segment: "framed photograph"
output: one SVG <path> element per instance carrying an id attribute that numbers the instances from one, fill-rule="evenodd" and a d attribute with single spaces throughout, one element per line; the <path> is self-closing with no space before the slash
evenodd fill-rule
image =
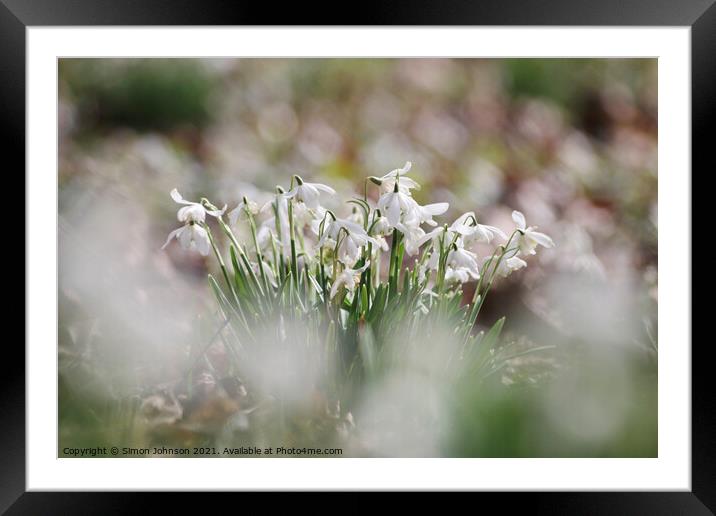
<path id="1" fill-rule="evenodd" d="M 521 499 L 532 512 L 710 514 L 716 505 L 707 344 L 691 338 L 691 168 L 705 168 L 716 84 L 716 8 L 710 0 L 671 5 L 643 0 L 595 6 L 587 2 L 419 2 L 410 9 L 370 6 L 349 20 L 331 19 L 304 5 L 270 12 L 219 2 L 178 2 L 0 1 L 1 81 L 7 152 L 25 174 L 26 348 L 8 339 L 1 396 L 5 423 L 0 508 L 11 514 L 57 512 L 127 512 L 142 507 L 137 491 L 528 491 Z"/>

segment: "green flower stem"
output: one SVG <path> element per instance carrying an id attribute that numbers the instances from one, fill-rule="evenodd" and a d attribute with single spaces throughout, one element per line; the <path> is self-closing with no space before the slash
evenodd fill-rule
<path id="1" fill-rule="evenodd" d="M 204 228 L 206 231 L 213 250 L 214 252 L 225 280 L 238 305 L 238 297 L 235 291 L 234 285 L 230 280 L 227 269 L 225 265 L 224 261 L 217 247 L 211 231 L 208 225 L 204 224 Z"/>
<path id="2" fill-rule="evenodd" d="M 230 227 L 224 222 L 222 218 L 217 218 L 220 224 L 225 233 L 229 238 L 237 250 L 241 259 L 241 262 L 246 270 L 246 274 L 251 279 L 261 296 L 264 296 L 263 288 L 261 286 L 256 275 L 242 246 L 238 242 Z"/>
<path id="3" fill-rule="evenodd" d="M 290 235 L 291 261 L 291 271 L 294 278 L 295 286 L 297 289 L 299 283 L 297 263 L 296 249 L 295 240 L 295 232 L 293 212 L 293 204 L 289 200 L 288 205 L 289 231 Z"/>
<path id="4" fill-rule="evenodd" d="M 260 273 L 266 293 L 270 291 L 270 287 L 264 269 L 264 264 L 261 251 L 259 247 L 256 228 L 255 223 L 253 216 L 248 208 L 248 203 L 245 203 L 244 211 L 247 215 L 248 220 L 257 258 Z"/>
<path id="5" fill-rule="evenodd" d="M 393 295 L 397 292 L 397 275 L 396 271 L 397 267 L 397 259 L 400 237 L 400 232 L 394 228 L 391 243 L 391 249 L 389 269 L 389 293 Z"/>
<path id="6" fill-rule="evenodd" d="M 491 257 L 486 263 L 475 290 L 473 298 L 473 304 L 468 321 L 468 332 L 472 329 L 486 297 L 491 287 L 500 264 L 509 249 L 510 243 L 518 232 L 516 229 L 511 235 L 505 245 L 497 248 Z M 483 279 L 487 274 L 499 249 L 499 255 L 491 272 L 486 286 L 483 292 L 480 291 Z"/>

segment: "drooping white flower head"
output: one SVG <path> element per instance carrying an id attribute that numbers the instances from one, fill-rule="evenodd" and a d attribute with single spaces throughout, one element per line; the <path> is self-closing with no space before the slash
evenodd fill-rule
<path id="1" fill-rule="evenodd" d="M 419 205 L 408 193 L 393 189 L 395 190 L 383 194 L 379 199 L 377 206 L 385 215 L 389 225 L 395 228 L 401 221 L 401 216 L 405 216 L 411 220 L 418 220 L 420 216 L 416 211 Z"/>
<path id="2" fill-rule="evenodd" d="M 465 213 L 456 219 L 449 228 L 451 232 L 459 234 L 467 246 L 471 245 L 476 242 L 485 243 L 490 243 L 496 235 L 500 236 L 503 240 L 507 238 L 506 234 L 497 227 L 477 223 L 477 219 L 473 211 Z"/>
<path id="3" fill-rule="evenodd" d="M 257 240 L 261 251 L 265 251 L 271 248 L 273 240 L 279 244 L 280 244 L 279 239 L 275 237 L 275 220 L 272 216 L 271 220 L 268 219 L 257 228 Z"/>
<path id="4" fill-rule="evenodd" d="M 207 256 L 210 251 L 210 241 L 206 230 L 197 223 L 192 221 L 181 227 L 172 231 L 169 235 L 162 249 L 166 248 L 172 239 L 177 238 L 180 244 L 183 249 L 196 249 L 202 256 Z"/>
<path id="5" fill-rule="evenodd" d="M 496 235 L 501 237 L 503 240 L 507 240 L 507 235 L 500 229 L 494 226 L 480 224 L 476 224 L 474 233 L 464 236 L 463 238 L 466 244 L 472 244 L 473 242 L 490 243 Z"/>
<path id="6" fill-rule="evenodd" d="M 378 235 L 383 236 L 387 235 L 390 231 L 391 227 L 386 217 L 381 215 L 374 223 L 370 232 L 374 235 Z"/>
<path id="7" fill-rule="evenodd" d="M 428 240 L 425 238 L 426 234 L 424 230 L 418 226 L 407 226 L 401 223 L 399 223 L 396 227 L 403 235 L 403 240 L 405 251 L 408 256 L 412 256 L 418 252 L 420 247 Z"/>
<path id="8" fill-rule="evenodd" d="M 476 280 L 480 278 L 478 259 L 476 254 L 457 245 L 452 245 L 446 260 L 445 279 L 448 281 L 456 281 L 463 283 L 471 280 Z M 428 262 L 428 267 L 434 270 L 438 270 L 439 260 L 439 253 L 435 249 Z"/>
<path id="9" fill-rule="evenodd" d="M 272 211 L 274 215 L 265 220 L 261 225 L 258 231 L 259 241 L 271 241 L 266 237 L 271 236 L 276 238 L 280 244 L 281 252 L 285 258 L 290 256 L 290 229 L 288 213 L 288 199 L 287 195 L 282 189 L 278 188 L 273 200 L 269 201 L 261 208 L 260 212 Z"/>
<path id="10" fill-rule="evenodd" d="M 503 277 L 509 276 L 512 272 L 527 266 L 527 263 L 518 256 L 512 256 L 512 257 L 500 260 L 497 266 L 496 273 L 497 274 Z M 483 263 L 487 263 L 490 259 L 490 257 L 486 257 Z"/>
<path id="11" fill-rule="evenodd" d="M 364 222 L 364 213 L 362 209 L 358 209 L 357 207 L 354 207 L 351 213 L 347 218 L 349 220 L 357 224 L 362 226 Z"/>
<path id="12" fill-rule="evenodd" d="M 295 198 L 296 201 L 304 203 L 310 209 L 316 210 L 320 207 L 319 203 L 320 191 L 333 195 L 336 193 L 334 189 L 326 185 L 318 183 L 311 183 L 305 182 L 297 176 L 295 176 L 297 183 L 295 187 L 284 195 L 288 198 Z"/>
<path id="13" fill-rule="evenodd" d="M 368 235 L 362 226 L 354 222 L 347 219 L 328 217 L 325 222 L 323 232 L 318 245 L 322 245 L 325 240 L 329 238 L 337 242 L 341 230 L 342 230 L 359 238 L 369 239 Z"/>
<path id="14" fill-rule="evenodd" d="M 369 243 L 378 247 L 382 247 L 380 242 L 374 238 L 369 236 L 362 226 L 346 219 L 334 219 L 330 218 L 326 221 L 324 229 L 318 244 L 319 247 L 325 244 L 329 239 L 334 242 L 340 242 L 338 249 L 338 259 L 344 264 L 348 266 L 353 266 L 360 257 L 362 248 Z"/>
<path id="15" fill-rule="evenodd" d="M 437 225 L 432 216 L 443 214 L 450 206 L 446 203 L 438 203 L 421 206 L 411 197 L 410 190 L 419 186 L 415 181 L 403 175 L 411 169 L 411 163 L 407 161 L 403 168 L 394 170 L 380 178 L 370 178 L 380 184 L 382 193 L 379 199 L 377 207 L 385 216 L 388 227 L 394 228 L 400 223 L 407 227 L 417 227 L 424 223 L 431 225 Z"/>
<path id="16" fill-rule="evenodd" d="M 342 271 L 337 277 L 331 288 L 330 298 L 333 299 L 343 285 L 351 294 L 355 291 L 356 286 L 360 280 L 360 274 L 370 266 L 370 262 L 368 260 L 363 266 L 357 269 L 347 268 Z"/>
<path id="17" fill-rule="evenodd" d="M 420 185 L 415 181 L 405 175 L 409 172 L 412 167 L 412 163 L 408 160 L 402 168 L 393 170 L 381 177 L 375 178 L 380 184 L 381 191 L 385 193 L 392 192 L 395 188 L 396 180 L 398 183 L 399 191 L 408 194 L 411 189 L 420 189 Z"/>
<path id="18" fill-rule="evenodd" d="M 441 226 L 434 229 L 429 232 L 425 233 L 417 240 L 416 245 L 419 247 L 425 243 L 431 240 L 435 243 L 437 243 L 443 234 L 447 237 L 447 242 L 450 243 L 452 239 L 453 235 L 449 229 L 444 226 Z"/>
<path id="19" fill-rule="evenodd" d="M 350 234 L 346 234 L 341 240 L 338 249 L 338 260 L 345 265 L 351 267 L 357 262 L 360 257 L 363 245 L 365 245 L 366 241 L 360 239 L 360 238 Z M 377 241 L 375 245 L 379 245 Z"/>
<path id="20" fill-rule="evenodd" d="M 541 245 L 546 248 L 551 248 L 555 245 L 552 239 L 545 234 L 535 231 L 536 226 L 527 227 L 524 215 L 515 209 L 512 214 L 513 221 L 515 222 L 518 231 L 516 245 L 522 255 L 535 255 L 535 250 L 537 245 Z"/>
<path id="21" fill-rule="evenodd" d="M 433 216 L 440 215 L 446 212 L 449 208 L 449 204 L 445 202 L 440 202 L 421 206 L 416 203 L 413 209 L 404 216 L 404 224 L 407 226 L 418 226 L 425 223 L 431 226 L 435 226 L 438 224 L 433 220 Z"/>
<path id="22" fill-rule="evenodd" d="M 479 279 L 480 274 L 477 256 L 476 254 L 461 247 L 456 247 L 448 253 L 447 263 L 447 267 L 461 274 L 466 274 L 471 278 L 475 280 Z"/>
<path id="23" fill-rule="evenodd" d="M 232 210 L 228 214 L 229 219 L 231 226 L 235 225 L 238 219 L 245 216 L 247 211 L 254 216 L 258 214 L 259 210 L 258 205 L 254 202 L 244 197 L 240 203 Z"/>
<path id="24" fill-rule="evenodd" d="M 389 247 L 385 237 L 381 236 L 378 236 L 374 237 L 378 244 L 374 249 L 374 256 L 377 256 L 380 251 L 387 252 L 389 249 Z"/>
<path id="25" fill-rule="evenodd" d="M 226 206 L 221 210 L 210 210 L 206 208 L 200 203 L 188 201 L 183 198 L 176 188 L 170 192 L 171 198 L 178 204 L 184 205 L 184 207 L 180 208 L 177 213 L 177 219 L 181 222 L 204 222 L 206 213 L 215 217 L 221 217 L 226 210 Z"/>
<path id="26" fill-rule="evenodd" d="M 320 220 L 325 216 L 326 209 L 319 205 L 315 208 L 310 208 L 304 203 L 300 202 L 295 204 L 293 209 L 294 223 L 296 228 L 301 229 L 307 226 L 312 230 L 313 230 L 316 221 L 320 224 Z"/>
<path id="27" fill-rule="evenodd" d="M 208 234 L 206 230 L 202 225 L 205 221 L 206 213 L 215 217 L 221 217 L 226 210 L 226 206 L 221 210 L 210 210 L 205 208 L 202 204 L 185 200 L 175 188 L 169 193 L 174 201 L 184 206 L 177 211 L 177 219 L 185 225 L 174 230 L 169 234 L 167 239 L 161 249 L 165 249 L 174 237 L 178 239 L 183 249 L 195 249 L 204 256 L 208 256 L 210 249 L 210 242 Z"/>

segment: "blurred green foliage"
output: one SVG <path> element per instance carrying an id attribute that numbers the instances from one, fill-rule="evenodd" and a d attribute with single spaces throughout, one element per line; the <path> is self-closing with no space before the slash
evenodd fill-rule
<path id="1" fill-rule="evenodd" d="M 67 94 L 73 99 L 86 122 L 94 122 L 94 126 L 125 126 L 141 130 L 167 130 L 186 125 L 198 127 L 204 126 L 210 120 L 209 99 L 214 84 L 198 61 L 181 59 L 121 60 L 109 67 L 105 59 L 61 59 L 60 64 L 60 77 Z"/>

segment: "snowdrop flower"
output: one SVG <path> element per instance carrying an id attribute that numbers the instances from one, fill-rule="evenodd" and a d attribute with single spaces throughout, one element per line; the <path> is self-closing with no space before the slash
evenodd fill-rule
<path id="1" fill-rule="evenodd" d="M 343 286 L 352 294 L 355 290 L 356 286 L 360 280 L 360 274 L 368 268 L 371 262 L 366 262 L 363 266 L 357 269 L 351 269 L 347 268 L 342 271 L 337 277 L 331 288 L 330 297 L 332 300 L 338 292 L 341 286 Z"/>
<path id="2" fill-rule="evenodd" d="M 162 248 L 165 249 L 172 239 L 177 238 L 180 244 L 183 249 L 196 249 L 202 256 L 208 256 L 210 249 L 210 241 L 206 230 L 194 221 L 190 221 L 185 225 L 171 232 Z"/>
<path id="3" fill-rule="evenodd" d="M 454 246 L 453 250 L 448 254 L 447 263 L 448 268 L 452 269 L 456 273 L 465 274 L 475 280 L 479 279 L 480 276 L 479 267 L 476 254 L 461 247 Z M 465 283 L 466 280 L 460 281 Z"/>
<path id="4" fill-rule="evenodd" d="M 294 198 L 298 201 L 304 203 L 309 208 L 316 210 L 320 207 L 318 202 L 321 190 L 332 195 L 336 193 L 334 189 L 326 185 L 318 183 L 311 183 L 305 182 L 298 176 L 294 176 L 298 184 L 291 190 L 285 194 L 287 198 Z"/>
<path id="5" fill-rule="evenodd" d="M 346 233 L 352 235 L 357 238 L 362 240 L 371 241 L 375 239 L 370 238 L 362 226 L 347 219 L 330 218 L 329 220 L 326 220 L 323 232 L 318 244 L 320 247 L 328 238 L 334 241 L 338 241 L 342 229 Z"/>
<path id="6" fill-rule="evenodd" d="M 348 220 L 352 221 L 353 222 L 362 226 L 364 222 L 364 219 L 363 210 L 359 210 L 359 209 L 354 207 L 351 214 L 348 216 Z"/>
<path id="7" fill-rule="evenodd" d="M 373 254 L 376 254 L 378 250 L 379 251 L 387 252 L 390 249 L 386 240 L 383 236 L 377 236 L 375 237 L 374 237 L 377 243 L 376 249 L 376 253 Z"/>
<path id="8" fill-rule="evenodd" d="M 508 239 L 506 235 L 500 228 L 488 225 L 478 224 L 474 227 L 474 232 L 463 237 L 466 244 L 472 244 L 473 242 L 490 243 L 496 235 L 500 236 L 504 240 Z"/>
<path id="9" fill-rule="evenodd" d="M 269 224 L 269 219 L 265 222 L 258 228 L 257 233 L 257 239 L 261 252 L 271 248 L 272 240 L 278 242 L 280 245 L 280 241 L 275 237 L 275 219 L 271 217 L 271 224 Z"/>
<path id="10" fill-rule="evenodd" d="M 411 226 L 418 226 L 423 223 L 426 223 L 431 226 L 436 226 L 437 224 L 432 217 L 436 215 L 440 215 L 446 212 L 449 207 L 449 203 L 444 202 L 420 206 L 416 202 L 414 208 L 407 213 L 404 220 L 405 224 Z"/>
<path id="11" fill-rule="evenodd" d="M 372 226 L 371 231 L 374 235 L 378 235 L 383 236 L 387 235 L 390 231 L 391 227 L 386 217 L 381 215 L 381 216 L 377 218 Z"/>
<path id="12" fill-rule="evenodd" d="M 178 189 L 174 189 L 169 193 L 174 201 L 185 206 L 178 210 L 177 219 L 185 225 L 171 232 L 162 248 L 165 249 L 174 237 L 178 239 L 183 249 L 190 249 L 194 248 L 204 256 L 208 256 L 210 249 L 210 242 L 207 231 L 202 225 L 205 221 L 206 213 L 215 217 L 221 217 L 226 209 L 226 205 L 222 210 L 209 210 L 199 203 L 184 200 L 177 190 Z"/>
<path id="13" fill-rule="evenodd" d="M 281 246 L 283 257 L 290 257 L 290 229 L 288 215 L 288 199 L 287 195 L 280 187 L 273 200 L 268 202 L 261 208 L 260 212 L 264 212 L 270 209 L 274 212 L 274 216 L 266 219 L 259 230 L 259 240 L 269 234 L 277 236 Z M 278 223 L 275 219 L 278 214 Z M 280 234 L 275 235 L 277 230 Z"/>
<path id="14" fill-rule="evenodd" d="M 524 255 L 534 255 L 536 246 L 541 245 L 546 248 L 550 248 L 554 247 L 554 243 L 552 239 L 545 234 L 535 231 L 536 227 L 533 226 L 527 227 L 524 215 L 515 209 L 512 214 L 513 221 L 516 223 L 518 232 L 517 240 L 515 245 L 519 248 L 520 253 Z"/>
<path id="15" fill-rule="evenodd" d="M 222 210 L 208 210 L 200 203 L 188 201 L 183 198 L 176 188 L 170 192 L 170 195 L 175 202 L 185 206 L 177 211 L 177 217 L 180 222 L 204 222 L 206 213 L 215 217 L 221 217 L 226 209 L 226 205 Z"/>
<path id="16" fill-rule="evenodd" d="M 353 235 L 348 234 L 341 239 L 338 249 L 338 260 L 346 266 L 354 266 L 360 257 L 363 245 L 367 242 Z M 375 245 L 380 245 L 376 240 Z"/>
<path id="17" fill-rule="evenodd" d="M 405 251 L 410 257 L 417 253 L 419 249 L 427 240 L 425 231 L 418 226 L 407 226 L 401 223 L 399 223 L 396 227 L 403 235 L 404 239 L 403 240 Z"/>
<path id="18" fill-rule="evenodd" d="M 465 244 L 469 245 L 475 242 L 488 243 L 497 235 L 506 240 L 507 236 L 503 231 L 496 227 L 477 223 L 477 220 L 474 212 L 466 212 L 453 222 L 449 229 L 451 232 L 459 234 L 462 237 Z"/>
<path id="19" fill-rule="evenodd" d="M 370 179 L 375 183 L 379 185 L 384 193 L 388 193 L 395 190 L 396 181 L 398 184 L 398 188 L 402 193 L 409 194 L 410 189 L 420 189 L 420 185 L 412 179 L 404 175 L 409 172 L 412 167 L 412 163 L 408 160 L 402 168 L 393 170 L 381 177 L 371 177 Z"/>
<path id="20" fill-rule="evenodd" d="M 472 277 L 468 269 L 447 267 L 445 273 L 445 281 L 448 283 L 454 282 L 463 283 L 467 283 Z"/>
<path id="21" fill-rule="evenodd" d="M 464 283 L 471 279 L 478 280 L 480 276 L 478 260 L 476 254 L 454 244 L 447 255 L 445 275 L 445 280 L 455 280 Z M 432 270 L 437 270 L 439 263 L 439 253 L 435 250 L 430 258 L 428 265 Z"/>
<path id="22" fill-rule="evenodd" d="M 502 277 L 506 277 L 510 275 L 513 271 L 520 269 L 527 266 L 527 262 L 526 262 L 516 255 L 512 257 L 500 260 L 497 266 L 496 273 Z M 483 263 L 487 263 L 490 259 L 490 257 L 486 257 Z"/>
<path id="23" fill-rule="evenodd" d="M 293 208 L 294 223 L 296 228 L 303 228 L 307 226 L 317 235 L 318 233 L 318 227 L 322 218 L 324 217 L 326 210 L 320 206 L 314 209 L 312 209 L 303 203 L 296 203 Z"/>
<path id="24" fill-rule="evenodd" d="M 383 194 L 379 199 L 377 207 L 386 214 L 387 221 L 391 227 L 397 226 L 401 219 L 401 214 L 405 214 L 407 219 L 412 220 L 419 220 L 420 214 L 415 212 L 419 206 L 412 198 L 409 194 L 399 191 L 396 187 L 393 191 Z"/>
<path id="25" fill-rule="evenodd" d="M 419 247 L 425 243 L 431 240 L 435 243 L 437 243 L 440 237 L 444 234 L 447 236 L 446 240 L 449 244 L 452 240 L 453 236 L 450 229 L 444 226 L 436 228 L 429 232 L 424 234 L 417 240 L 416 245 Z"/>
<path id="26" fill-rule="evenodd" d="M 259 213 L 258 205 L 255 202 L 248 200 L 245 196 L 242 201 L 232 210 L 228 214 L 229 219 L 231 226 L 235 225 L 237 221 L 240 217 L 245 216 L 247 210 L 253 217 Z"/>
<path id="27" fill-rule="evenodd" d="M 357 262 L 360 257 L 362 247 L 369 243 L 371 243 L 377 247 L 382 247 L 380 242 L 374 238 L 368 235 L 361 225 L 346 219 L 333 219 L 327 222 L 322 235 L 318 243 L 319 247 L 325 244 L 329 239 L 334 242 L 340 242 L 338 250 L 338 259 L 345 265 L 352 266 Z"/>

